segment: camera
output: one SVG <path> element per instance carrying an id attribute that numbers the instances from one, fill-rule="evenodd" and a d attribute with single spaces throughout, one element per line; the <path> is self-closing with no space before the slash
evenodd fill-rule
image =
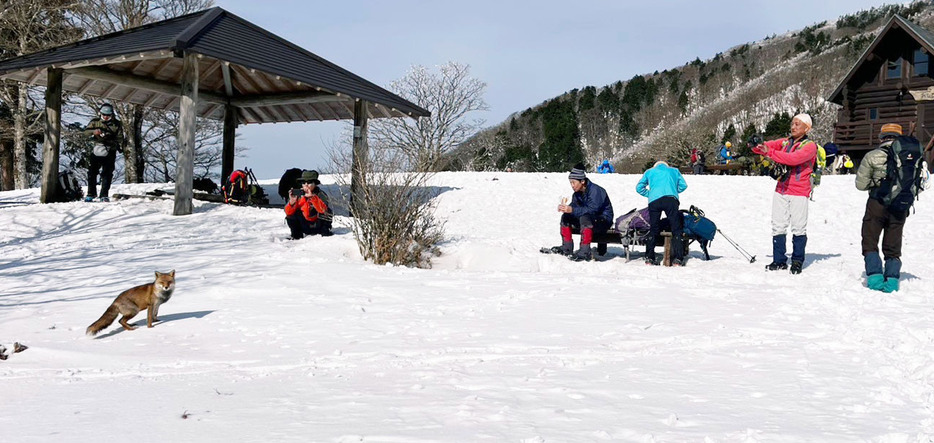
<path id="1" fill-rule="evenodd" d="M 300 197 L 304 195 L 304 191 L 302 189 L 298 188 L 295 188 L 290 190 L 290 195 L 296 197 L 296 198 Z"/>

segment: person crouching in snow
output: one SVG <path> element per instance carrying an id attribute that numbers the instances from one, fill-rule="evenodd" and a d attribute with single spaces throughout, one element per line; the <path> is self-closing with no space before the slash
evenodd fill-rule
<path id="1" fill-rule="evenodd" d="M 293 189 L 290 193 L 288 202 L 285 206 L 286 220 L 291 232 L 291 239 L 300 239 L 307 235 L 317 235 L 328 236 L 332 235 L 331 229 L 332 219 L 332 211 L 329 206 L 327 194 L 319 188 L 318 172 L 313 170 L 309 171 L 305 170 L 297 181 L 302 189 Z"/>
<path id="2" fill-rule="evenodd" d="M 682 266 L 684 258 L 683 242 L 674 240 L 683 238 L 683 217 L 680 212 L 678 195 L 688 187 L 679 169 L 671 167 L 664 161 L 659 161 L 651 168 L 646 170 L 636 187 L 636 191 L 641 195 L 647 197 L 650 221 L 650 233 L 647 240 L 645 259 L 647 265 L 658 265 L 660 261 L 656 258 L 655 251 L 658 237 L 661 231 L 661 213 L 664 212 L 669 221 L 672 235 L 672 251 L 671 262 L 672 266 Z"/>
<path id="3" fill-rule="evenodd" d="M 786 254 L 787 230 L 791 231 L 793 248 L 790 271 L 793 275 L 801 273 L 805 256 L 805 249 L 807 241 L 806 231 L 808 214 L 808 203 L 812 188 L 811 175 L 817 152 L 817 144 L 806 136 L 813 125 L 810 115 L 802 113 L 792 118 L 790 138 L 761 142 L 761 138 L 753 136 L 749 143 L 755 153 L 765 156 L 775 163 L 786 166 L 787 171 L 778 177 L 772 202 L 772 218 L 771 222 L 773 253 L 773 262 L 765 266 L 768 271 L 788 269 Z"/>
<path id="4" fill-rule="evenodd" d="M 595 234 L 606 233 L 610 227 L 614 218 L 612 205 L 606 191 L 601 187 L 593 183 L 586 177 L 584 164 L 576 164 L 569 174 L 569 180 L 573 193 L 570 204 L 561 203 L 556 209 L 562 214 L 560 221 L 560 231 L 562 239 L 561 253 L 576 261 L 588 261 L 592 259 L 591 243 Z M 578 228 L 581 234 L 580 247 L 577 253 L 573 253 L 572 228 Z"/>

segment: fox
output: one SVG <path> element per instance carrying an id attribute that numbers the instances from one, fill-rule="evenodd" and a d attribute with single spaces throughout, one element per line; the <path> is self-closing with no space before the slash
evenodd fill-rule
<path id="1" fill-rule="evenodd" d="M 127 322 L 145 308 L 147 311 L 147 328 L 153 328 L 153 322 L 159 322 L 157 318 L 159 307 L 170 299 L 175 287 L 175 269 L 167 273 L 161 273 L 155 270 L 155 282 L 137 286 L 120 293 L 99 319 L 90 325 L 85 332 L 89 336 L 93 336 L 113 323 L 119 314 L 123 316 L 118 322 L 127 330 L 133 330 L 137 328 Z"/>

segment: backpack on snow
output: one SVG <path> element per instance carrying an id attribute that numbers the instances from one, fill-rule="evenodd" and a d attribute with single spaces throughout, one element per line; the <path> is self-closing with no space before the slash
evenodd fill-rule
<path id="1" fill-rule="evenodd" d="M 242 170 L 235 170 L 230 176 L 222 189 L 225 203 L 229 204 L 248 205 L 264 205 L 268 204 L 268 198 L 263 189 L 257 182 L 252 172 L 248 167 Z"/>
<path id="2" fill-rule="evenodd" d="M 890 145 L 885 148 L 887 156 L 886 163 L 886 176 L 878 187 L 874 189 L 871 197 L 879 201 L 891 211 L 900 212 L 906 211 L 911 208 L 918 195 L 923 189 L 922 183 L 924 174 L 922 150 L 919 140 L 910 136 L 898 136 Z"/>
<path id="3" fill-rule="evenodd" d="M 707 247 L 710 242 L 714 239 L 717 229 L 715 223 L 706 217 L 703 211 L 692 205 L 689 210 L 682 210 L 683 216 L 683 226 L 684 234 L 698 241 L 705 256 L 705 261 L 710 259 Z"/>
<path id="4" fill-rule="evenodd" d="M 52 202 L 68 202 L 80 200 L 84 197 L 83 190 L 79 184 L 73 172 L 69 170 L 66 170 L 59 173 Z"/>

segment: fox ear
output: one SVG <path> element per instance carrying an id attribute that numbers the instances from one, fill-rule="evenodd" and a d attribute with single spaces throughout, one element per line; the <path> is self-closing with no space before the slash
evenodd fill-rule
<path id="1" fill-rule="evenodd" d="M 175 276 L 175 271 L 174 269 L 172 270 L 167 274 L 173 277 Z"/>

